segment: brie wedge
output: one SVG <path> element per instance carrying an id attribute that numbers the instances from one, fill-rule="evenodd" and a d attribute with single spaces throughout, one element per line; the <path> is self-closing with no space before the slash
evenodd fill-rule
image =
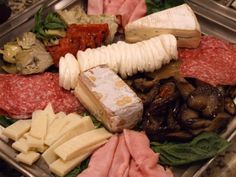
<path id="1" fill-rule="evenodd" d="M 145 40 L 157 36 L 161 34 L 172 34 L 176 36 L 178 44 L 178 47 L 196 48 L 199 45 L 201 36 L 200 26 L 195 15 L 193 11 L 186 3 L 182 5 L 165 10 L 151 14 L 128 24 L 125 27 L 125 40 L 132 43 Z"/>

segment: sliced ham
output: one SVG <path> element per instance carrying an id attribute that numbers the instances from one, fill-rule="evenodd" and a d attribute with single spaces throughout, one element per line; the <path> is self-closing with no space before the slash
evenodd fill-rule
<path id="1" fill-rule="evenodd" d="M 169 169 L 165 170 L 162 166 L 157 164 L 159 158 L 159 154 L 154 153 L 149 146 L 149 141 L 145 133 L 136 132 L 131 130 L 124 130 L 123 134 L 119 135 L 119 138 L 116 134 L 110 139 L 108 143 L 99 149 L 93 154 L 89 163 L 89 167 L 77 177 L 92 177 L 90 176 L 97 177 L 173 177 L 172 173 Z"/>
<path id="2" fill-rule="evenodd" d="M 146 5 L 145 0 L 88 0 L 88 14 L 93 15 L 102 15 L 100 14 L 115 15 L 122 16 L 122 23 L 123 27 L 128 23 L 133 21 L 146 15 L 147 8 Z"/>
<path id="3" fill-rule="evenodd" d="M 129 19 L 128 23 L 129 21 L 129 23 L 138 19 L 145 16 L 147 11 L 147 9 L 146 5 L 145 0 L 140 0 L 138 4 L 135 8 Z"/>
<path id="4" fill-rule="evenodd" d="M 140 171 L 143 176 L 148 177 L 156 177 L 158 173 L 158 177 L 173 177 L 173 173 L 169 170 L 165 170 L 162 166 L 157 164 L 159 157 L 159 155 L 153 152 L 151 148 L 149 146 L 149 141 L 146 135 L 143 133 L 125 129 L 124 131 L 124 135 L 127 147 L 132 157 L 138 166 Z"/>
<path id="5" fill-rule="evenodd" d="M 104 0 L 88 0 L 88 6 L 87 13 L 90 15 L 94 15 L 103 14 Z"/>
<path id="6" fill-rule="evenodd" d="M 115 0 L 111 1 L 109 4 L 104 4 L 104 14 L 113 15 L 115 14 L 116 16 L 119 9 L 125 1 L 126 0 L 116 0 L 114 1 Z"/>
<path id="7" fill-rule="evenodd" d="M 114 135 L 107 143 L 96 151 L 95 151 L 90 160 L 88 168 L 78 175 L 78 177 L 107 177 L 112 163 L 113 157 L 115 153 L 116 148 L 118 144 L 118 140 L 119 140 L 117 135 Z"/>
<path id="8" fill-rule="evenodd" d="M 119 9 L 116 13 L 116 15 L 121 15 L 122 17 L 122 26 L 124 27 L 129 21 L 130 16 L 135 9 L 139 2 L 139 0 L 126 0 Z"/>
<path id="9" fill-rule="evenodd" d="M 111 167 L 109 173 L 108 177 L 128 177 L 129 172 L 130 154 L 126 146 L 126 145 L 123 133 L 119 137 L 119 142 L 117 146 L 117 148 L 115 152 Z"/>

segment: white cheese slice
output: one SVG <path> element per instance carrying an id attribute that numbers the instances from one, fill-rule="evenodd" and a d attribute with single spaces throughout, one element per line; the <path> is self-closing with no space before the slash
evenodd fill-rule
<path id="1" fill-rule="evenodd" d="M 43 148 L 44 144 L 44 140 L 43 139 L 39 139 L 34 137 L 29 134 L 30 135 L 26 135 L 26 141 L 29 147 L 32 148 Z"/>
<path id="2" fill-rule="evenodd" d="M 49 146 L 52 144 L 60 137 L 61 133 L 66 125 L 70 122 L 69 121 L 66 116 L 64 117 L 60 117 L 54 120 L 52 124 L 49 126 L 47 136 L 46 134 L 45 140 L 45 144 Z"/>
<path id="3" fill-rule="evenodd" d="M 57 175 L 60 176 L 64 176 L 77 166 L 90 155 L 91 155 L 94 150 L 98 148 L 102 145 L 106 143 L 106 141 L 103 141 L 103 142 L 96 144 L 87 148 L 85 153 L 82 154 L 78 156 L 73 159 L 66 161 L 61 160 L 63 159 L 59 159 L 55 161 L 51 164 L 49 165 L 50 171 L 51 171 Z"/>
<path id="4" fill-rule="evenodd" d="M 7 138 L 4 134 L 3 136 L 3 131 L 5 128 L 4 127 L 0 125 L 0 139 L 7 143 L 9 141 L 8 136 Z"/>
<path id="5" fill-rule="evenodd" d="M 54 143 L 42 154 L 42 156 L 48 165 L 50 164 L 59 158 L 54 152 L 55 149 L 59 146 L 66 142 L 72 138 L 88 131 L 94 130 L 95 128 L 91 119 L 89 116 L 85 116 L 87 117 L 82 118 L 81 121 L 76 124 L 74 124 L 74 128 L 73 126 L 69 131 L 66 132 Z"/>
<path id="6" fill-rule="evenodd" d="M 21 137 L 27 132 L 28 132 L 31 126 L 31 120 L 19 120 L 17 121 L 3 130 L 3 135 L 4 135 L 9 138 L 15 141 L 19 139 Z"/>
<path id="7" fill-rule="evenodd" d="M 51 103 L 50 103 L 45 107 L 44 111 L 47 116 L 48 119 L 47 128 L 50 126 L 56 117 L 56 115 L 55 114 Z"/>
<path id="8" fill-rule="evenodd" d="M 87 148 L 96 144 L 102 142 L 112 136 L 112 134 L 107 131 L 107 130 L 103 128 L 99 128 L 99 129 L 92 130 L 84 133 L 73 138 L 56 148 L 54 152 L 61 158 L 66 161 L 66 160 L 70 160 L 78 156 L 83 154 L 86 150 Z"/>
<path id="9" fill-rule="evenodd" d="M 30 151 L 26 153 L 21 153 L 16 156 L 16 160 L 25 164 L 30 165 L 31 165 L 39 159 L 40 155 L 39 153 L 32 151 Z"/>
<path id="10" fill-rule="evenodd" d="M 37 110 L 33 112 L 32 116 L 32 120 L 30 132 L 30 135 L 36 138 L 41 139 L 43 140 L 45 137 L 47 133 L 48 121 L 48 117 L 46 112 L 41 110 Z"/>
<path id="11" fill-rule="evenodd" d="M 21 152 L 25 153 L 28 152 L 28 151 L 34 149 L 28 145 L 26 139 L 24 138 L 20 138 L 19 140 L 15 141 L 12 145 L 13 148 L 18 151 Z"/>
<path id="12" fill-rule="evenodd" d="M 125 40 L 129 42 L 136 42 L 146 40 L 161 34 L 167 34 L 169 33 L 175 35 L 177 38 L 179 47 L 194 47 L 194 48 L 198 46 L 200 42 L 201 33 L 199 24 L 195 15 L 193 11 L 187 4 L 184 4 L 179 6 L 158 12 L 152 14 L 139 19 L 130 23 L 125 26 Z"/>

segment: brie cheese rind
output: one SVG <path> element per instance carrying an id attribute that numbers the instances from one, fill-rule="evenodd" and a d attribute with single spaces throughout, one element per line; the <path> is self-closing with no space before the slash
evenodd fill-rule
<path id="1" fill-rule="evenodd" d="M 195 15 L 193 11 L 187 4 L 184 4 L 179 6 L 158 12 L 152 14 L 139 19 L 126 25 L 125 28 L 125 40 L 132 43 L 142 41 L 163 34 L 172 34 L 176 36 L 178 44 L 178 47 L 182 47 L 195 48 L 199 45 L 200 41 L 201 33 L 200 26 Z"/>
<path id="2" fill-rule="evenodd" d="M 121 132 L 125 128 L 133 128 L 140 120 L 142 116 L 143 110 L 143 105 L 141 100 L 123 80 L 114 72 L 106 66 L 102 65 L 103 66 L 98 66 L 88 70 L 80 74 L 79 77 L 77 86 L 75 89 L 75 94 L 83 105 L 99 120 L 112 132 Z"/>

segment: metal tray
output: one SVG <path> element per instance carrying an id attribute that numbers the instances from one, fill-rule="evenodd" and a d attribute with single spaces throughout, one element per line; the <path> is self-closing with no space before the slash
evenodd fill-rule
<path id="1" fill-rule="evenodd" d="M 215 13 L 208 9 L 214 6 L 206 6 L 211 1 L 202 1 L 194 0 L 190 0 L 192 1 L 187 1 L 193 9 L 197 15 L 199 21 L 201 25 L 202 31 L 205 34 L 209 34 L 214 35 L 231 42 L 236 43 L 236 25 L 235 21 L 236 19 L 236 15 L 231 17 L 223 17 L 227 19 L 225 22 L 219 18 L 221 12 Z M 31 30 L 34 24 L 34 20 L 33 16 L 42 5 L 46 6 L 45 7 L 45 13 L 61 9 L 69 8 L 74 5 L 78 4 L 82 6 L 86 6 L 86 1 L 80 0 L 52 0 L 47 3 L 43 3 L 29 11 L 28 13 L 24 14 L 17 19 L 8 22 L 0 26 L 0 48 L 7 42 L 14 39 L 18 36 L 24 32 Z M 48 168 L 43 159 L 41 159 L 31 166 L 28 166 L 21 163 L 18 163 L 15 159 L 17 152 L 11 148 L 11 142 L 7 143 L 0 141 L 0 157 L 10 164 L 25 176 L 34 177 L 48 177 L 52 176 L 50 173 Z M 212 159 L 193 164 L 193 165 L 179 167 L 173 169 L 175 177 L 200 177 L 207 168 L 211 165 L 215 158 Z M 221 135 L 229 141 L 236 137 L 236 127 L 231 125 L 234 123 L 232 121 L 228 126 L 226 132 Z M 235 124 L 236 124 L 236 119 L 234 119 Z"/>

